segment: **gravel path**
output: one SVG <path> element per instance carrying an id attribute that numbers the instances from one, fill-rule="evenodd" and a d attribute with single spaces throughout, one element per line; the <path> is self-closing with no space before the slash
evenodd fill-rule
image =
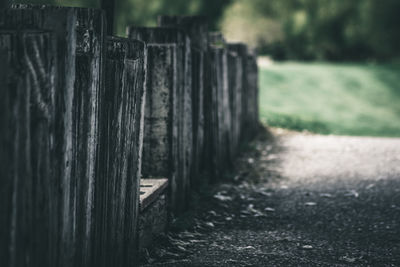
<path id="1" fill-rule="evenodd" d="M 363 266 L 400 266 L 400 139 L 390 138 L 344 137 L 314 135 L 288 132 L 274 129 L 272 138 L 261 138 L 254 142 L 251 151 L 246 153 L 236 164 L 237 168 L 232 178 L 233 182 L 218 185 L 213 191 L 199 199 L 194 205 L 194 210 L 175 223 L 174 233 L 158 238 L 158 244 L 142 261 L 149 266 Z"/>

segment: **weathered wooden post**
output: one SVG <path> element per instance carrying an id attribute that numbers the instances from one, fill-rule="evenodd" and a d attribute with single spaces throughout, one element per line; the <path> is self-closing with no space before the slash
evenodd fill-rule
<path id="1" fill-rule="evenodd" d="M 227 52 L 225 48 L 225 42 L 221 35 L 216 35 L 210 34 L 209 59 L 209 71 L 210 79 L 205 88 L 205 103 L 209 103 L 205 109 L 206 133 L 206 142 L 209 161 L 209 169 L 212 181 L 213 180 L 221 179 L 223 172 L 227 166 L 229 151 L 228 152 L 229 144 L 230 115 L 229 102 L 227 60 Z"/>
<path id="2" fill-rule="evenodd" d="M 149 174 L 153 177 L 167 177 L 169 180 L 171 206 L 175 209 L 179 205 L 177 202 L 177 179 L 179 164 L 178 152 L 179 154 L 178 137 L 179 118 L 177 116 L 178 108 L 177 62 L 176 44 L 149 44 L 147 47 L 147 71 L 145 116 L 143 146 L 142 171 L 144 175 Z"/>
<path id="3" fill-rule="evenodd" d="M 63 194 L 62 217 L 63 224 L 60 257 L 60 265 L 68 266 L 73 265 L 80 265 L 90 266 L 93 261 L 93 244 L 95 224 L 94 219 L 94 198 L 96 178 L 96 167 L 98 154 L 97 147 L 99 136 L 98 124 L 100 104 L 100 91 L 103 85 L 103 61 L 106 24 L 103 11 L 96 9 L 60 7 L 25 5 L 14 5 L 14 9 L 42 10 L 42 13 L 35 13 L 33 21 L 47 21 L 43 25 L 54 28 L 62 28 L 64 22 L 57 24 L 53 14 L 70 11 L 76 15 L 76 24 L 72 30 L 76 36 L 75 78 L 73 93 L 64 93 L 66 103 L 65 114 L 62 114 L 65 128 L 59 134 L 64 136 L 72 142 L 63 147 L 71 157 L 65 164 L 68 169 L 69 175 L 62 183 L 60 190 Z M 63 103 L 58 108 L 63 112 Z M 45 16 L 49 16 L 53 19 L 46 20 Z M 52 20 L 55 26 L 51 26 Z M 64 38 L 70 34 L 66 33 Z"/>
<path id="4" fill-rule="evenodd" d="M 178 104 L 176 116 L 178 121 L 178 165 L 176 181 L 177 191 L 172 193 L 176 195 L 177 200 L 176 202 L 177 206 L 173 208 L 176 213 L 184 211 L 188 198 L 190 187 L 190 173 L 193 154 L 193 142 L 192 137 L 193 133 L 192 122 L 192 94 L 191 57 L 190 40 L 182 30 L 176 28 L 166 27 L 158 27 L 154 28 L 144 27 L 127 27 L 127 33 L 129 38 L 141 40 L 149 44 L 175 44 L 177 57 L 176 67 L 177 75 L 177 99 L 175 100 Z M 151 169 L 146 169 L 143 173 L 144 177 L 149 177 L 154 176 Z"/>
<path id="5" fill-rule="evenodd" d="M 257 133 L 259 126 L 259 116 L 258 89 L 258 75 L 257 56 L 253 53 L 249 53 L 247 57 L 247 74 L 248 92 L 249 90 L 247 101 L 248 101 L 247 108 L 248 106 L 249 120 L 251 125 L 251 129 L 250 138 L 254 138 Z"/>
<path id="6" fill-rule="evenodd" d="M 221 73 L 219 79 L 221 79 L 221 86 L 218 91 L 218 105 L 219 131 L 220 146 L 221 160 L 220 159 L 222 169 L 227 170 L 231 168 L 233 163 L 233 159 L 231 156 L 231 142 L 232 144 L 231 127 L 232 124 L 231 119 L 231 110 L 229 100 L 229 91 L 228 60 L 228 53 L 225 40 L 222 34 L 218 32 L 214 32 L 209 34 L 210 43 L 213 47 L 217 47 L 222 49 L 222 58 L 220 62 Z"/>
<path id="7" fill-rule="evenodd" d="M 100 115 L 100 130 L 99 151 L 98 180 L 96 184 L 96 220 L 98 221 L 96 229 L 96 248 L 95 266 L 135 266 L 138 260 L 136 252 L 137 248 L 137 230 L 139 206 L 139 192 L 141 149 L 143 137 L 143 116 L 145 89 L 144 85 L 145 43 L 124 38 L 108 37 L 106 46 L 107 52 L 106 58 L 105 81 L 104 89 L 101 94 L 102 108 Z"/>
<path id="8" fill-rule="evenodd" d="M 241 59 L 237 54 L 237 53 L 231 50 L 228 43 L 227 47 L 228 51 L 228 76 L 229 100 L 231 115 L 231 125 L 230 132 L 231 144 L 230 148 L 231 158 L 233 158 L 237 155 L 240 137 L 240 128 L 241 106 L 241 97 L 242 75 L 242 63 Z"/>
<path id="9" fill-rule="evenodd" d="M 73 227 L 73 220 L 72 213 L 67 212 L 71 205 L 71 190 L 70 192 L 71 178 L 72 144 L 72 105 L 74 89 L 75 75 L 75 66 L 76 34 L 75 30 L 76 20 L 76 13 L 71 9 L 53 9 L 34 7 L 23 5 L 16 5 L 14 9 L 4 10 L 0 11 L 0 28 L 7 29 L 49 29 L 54 33 L 57 52 L 57 61 L 55 64 L 57 76 L 55 86 L 55 127 L 54 146 L 55 152 L 53 162 L 54 178 L 49 186 L 52 186 L 54 195 L 51 201 L 56 209 L 52 214 L 54 223 L 51 227 L 51 235 L 54 241 L 51 247 L 47 253 L 52 259 L 52 265 L 60 264 L 64 261 L 66 265 L 70 265 L 72 244 L 71 234 Z"/>
<path id="10" fill-rule="evenodd" d="M 248 61 L 248 50 L 246 45 L 242 43 L 229 43 L 228 45 L 229 51 L 235 51 L 241 60 L 242 64 L 242 74 L 241 97 L 241 104 L 240 135 L 240 142 L 246 142 L 250 139 L 251 133 L 251 122 L 249 121 L 248 102 L 248 91 L 249 93 L 248 84 L 248 77 L 247 73 L 248 73 L 247 67 Z"/>
<path id="11" fill-rule="evenodd" d="M 0 132 L 0 172 L 1 176 L 0 183 L 1 212 L 0 221 L 0 259 L 2 266 L 51 266 L 53 262 L 53 250 L 55 230 L 58 206 L 53 201 L 58 188 L 55 185 L 53 168 L 55 131 L 54 130 L 55 118 L 54 114 L 55 102 L 55 75 L 56 53 L 52 36 L 49 32 L 37 31 L 2 31 L 0 33 L 0 54 L 3 60 L 1 65 L 0 112 L 0 120 L 3 128 Z"/>
<path id="12" fill-rule="evenodd" d="M 160 16 L 158 19 L 158 26 L 166 26 L 177 27 L 183 30 L 187 34 L 191 41 L 191 51 L 192 81 L 192 113 L 193 141 L 193 157 L 190 177 L 191 175 L 193 187 L 205 182 L 201 177 L 200 173 L 204 171 L 204 96 L 205 68 L 206 53 L 208 48 L 208 25 L 206 17 L 200 16 Z"/>
<path id="13" fill-rule="evenodd" d="M 72 186 L 71 190 L 75 193 L 71 207 L 73 208 L 76 215 L 74 230 L 75 258 L 76 265 L 83 266 L 91 266 L 93 263 L 93 246 L 95 223 L 94 204 L 95 206 L 95 185 L 99 175 L 96 171 L 96 165 L 98 156 L 99 128 L 99 116 L 102 103 L 101 102 L 100 92 L 103 85 L 103 79 L 105 32 L 106 29 L 104 12 L 97 9 L 75 8 L 77 15 L 77 28 L 76 77 L 74 98 L 73 105 L 73 137 L 72 181 Z"/>

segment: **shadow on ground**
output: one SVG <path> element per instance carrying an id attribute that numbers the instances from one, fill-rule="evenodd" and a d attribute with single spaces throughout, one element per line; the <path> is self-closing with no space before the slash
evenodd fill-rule
<path id="1" fill-rule="evenodd" d="M 390 138 L 378 138 L 323 136 L 273 129 L 271 136 L 265 131 L 238 160 L 236 170 L 231 176 L 231 181 L 208 189 L 195 198 L 192 211 L 173 223 L 170 234 L 157 238 L 155 247 L 145 253 L 141 263 L 146 266 L 344 266 L 350 265 L 375 266 L 400 266 L 400 139 Z"/>

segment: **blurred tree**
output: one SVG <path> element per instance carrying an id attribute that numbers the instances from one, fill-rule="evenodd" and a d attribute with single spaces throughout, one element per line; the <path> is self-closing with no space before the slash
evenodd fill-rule
<path id="1" fill-rule="evenodd" d="M 399 45 L 400 35 L 397 28 L 400 23 L 400 0 L 358 0 L 354 1 L 342 0 L 254 0 L 250 1 L 236 0 L 225 10 L 221 26 L 228 39 L 248 41 L 262 52 L 267 52 L 277 57 L 283 58 L 304 59 L 355 60 L 374 58 L 381 59 L 396 57 L 400 56 Z"/>
<path id="2" fill-rule="evenodd" d="M 234 0 L 176 0 L 172 1 L 162 0 L 115 0 L 115 9 L 114 13 L 115 17 L 113 26 L 114 32 L 121 36 L 125 36 L 125 29 L 127 25 L 150 26 L 155 26 L 157 21 L 157 16 L 165 14 L 168 15 L 204 15 L 208 17 L 210 24 L 210 29 L 213 30 L 217 29 L 218 22 L 226 6 L 227 6 Z M 90 7 L 100 8 L 102 2 L 106 4 L 108 0 L 28 0 L 14 0 L 17 2 L 22 3 L 47 4 L 65 6 Z"/>

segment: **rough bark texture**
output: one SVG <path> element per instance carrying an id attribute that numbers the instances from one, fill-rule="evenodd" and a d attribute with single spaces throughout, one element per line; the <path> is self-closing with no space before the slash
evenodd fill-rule
<path id="1" fill-rule="evenodd" d="M 144 177 L 167 177 L 169 180 L 171 200 L 171 206 L 175 211 L 181 203 L 177 203 L 177 198 L 184 193 L 179 190 L 177 183 L 179 165 L 178 158 L 179 149 L 178 140 L 178 133 L 179 121 L 177 116 L 178 108 L 177 64 L 176 44 L 151 44 L 147 46 L 147 77 L 145 117 L 143 148 L 142 173 Z"/>
<path id="2" fill-rule="evenodd" d="M 97 223 L 96 236 L 96 266 L 133 266 L 137 260 L 134 254 L 136 250 L 138 215 L 141 144 L 143 136 L 143 104 L 145 91 L 144 84 L 144 72 L 145 46 L 143 42 L 121 38 L 109 37 L 106 45 L 107 49 L 105 77 L 105 85 L 101 95 L 102 105 L 100 120 L 99 163 L 97 169 L 98 173 L 96 187 L 96 219 Z"/>
<path id="3" fill-rule="evenodd" d="M 0 31 L 0 53 L 2 57 L 2 86 L 0 92 L 0 119 L 4 128 L 0 131 L 1 187 L 1 214 L 0 218 L 1 240 L 0 262 L 4 266 L 51 266 L 57 251 L 53 246 L 57 243 L 58 209 L 57 202 L 52 201 L 58 198 L 58 184 L 53 180 L 54 170 L 54 134 L 55 72 L 56 54 L 52 34 L 38 31 L 12 32 Z"/>
<path id="4" fill-rule="evenodd" d="M 190 41 L 187 35 L 181 30 L 176 28 L 166 27 L 149 28 L 147 27 L 128 27 L 127 31 L 129 38 L 138 39 L 150 44 L 175 44 L 177 56 L 177 97 L 178 109 L 176 114 L 178 121 L 178 163 L 177 181 L 178 191 L 183 193 L 177 196 L 177 203 L 180 203 L 175 212 L 184 212 L 190 191 L 190 183 L 191 165 L 193 157 L 193 142 L 192 137 L 193 133 L 192 120 L 192 93 L 191 56 Z"/>
<path id="5" fill-rule="evenodd" d="M 183 30 L 191 40 L 192 92 L 191 98 L 192 100 L 192 120 L 193 146 L 191 172 L 191 181 L 194 187 L 204 182 L 200 173 L 204 168 L 204 96 L 204 83 L 206 79 L 205 74 L 205 54 L 208 48 L 208 26 L 206 18 L 201 16 L 160 16 L 158 19 L 158 26 L 168 26 L 177 27 Z"/>
<path id="6" fill-rule="evenodd" d="M 50 252 L 53 262 L 69 264 L 71 257 L 68 253 L 72 247 L 71 233 L 73 222 L 71 215 L 68 211 L 70 206 L 70 193 L 71 171 L 72 149 L 72 105 L 74 89 L 75 71 L 76 33 L 75 31 L 76 15 L 73 9 L 58 9 L 44 6 L 14 5 L 13 9 L 0 11 L 0 27 L 5 29 L 9 28 L 22 29 L 28 28 L 35 29 L 49 29 L 54 33 L 57 52 L 57 63 L 55 66 L 57 75 L 56 79 L 55 106 L 55 132 L 54 147 L 55 151 L 53 163 L 55 179 L 53 181 L 62 193 L 52 201 L 54 205 L 58 205 L 58 223 L 54 225 L 54 236 L 57 236 L 57 242 L 52 245 L 52 249 L 57 250 L 56 252 Z"/>

